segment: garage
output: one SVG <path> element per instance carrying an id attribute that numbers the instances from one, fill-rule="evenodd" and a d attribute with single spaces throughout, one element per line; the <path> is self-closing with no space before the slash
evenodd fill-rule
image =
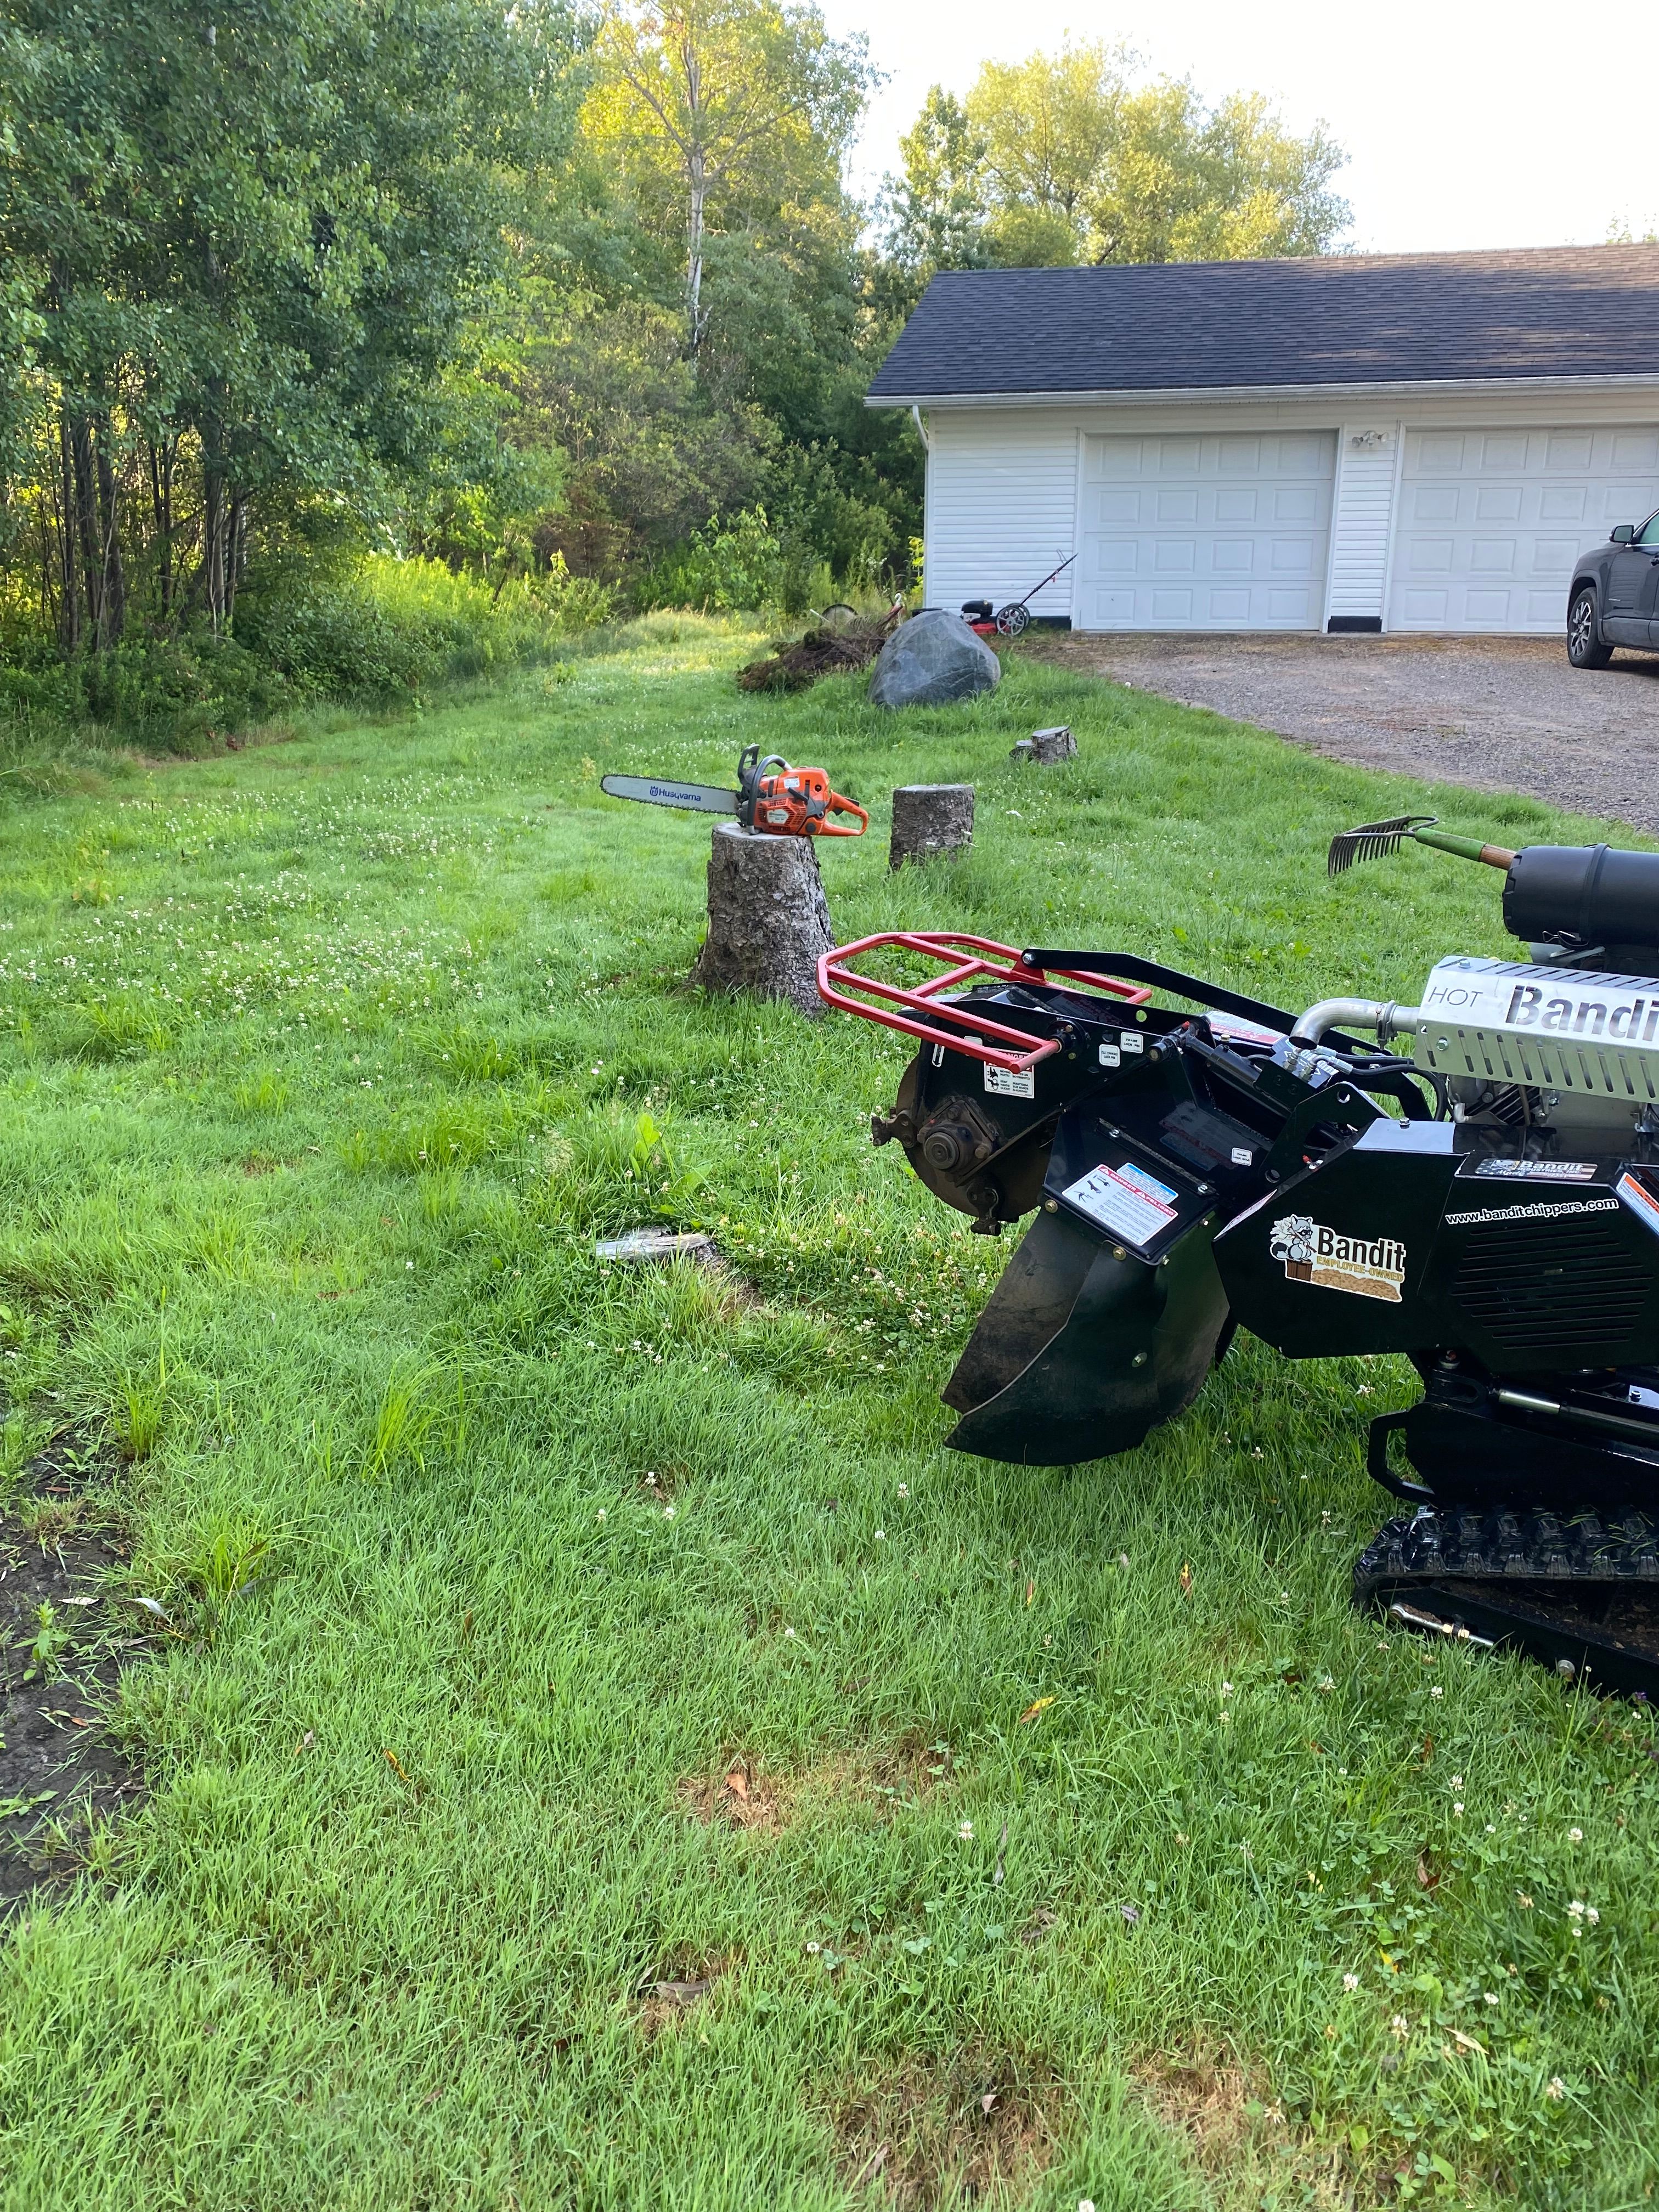
<path id="1" fill-rule="evenodd" d="M 1616 524 L 1659 509 L 1659 243 L 1496 252 L 1030 269 L 945 270 L 935 274 L 872 383 L 866 404 L 908 411 L 926 456 L 922 574 L 929 606 L 1024 602 L 1037 622 L 1091 631 L 1563 635 L 1573 562 Z"/>
<path id="2" fill-rule="evenodd" d="M 1387 627 L 1405 631 L 1553 634 L 1561 629 L 1575 557 L 1620 521 L 1638 522 L 1659 506 L 1659 426 L 1626 423 L 1599 428 L 1579 427 L 1407 430 L 1403 449 Z"/>
<path id="3" fill-rule="evenodd" d="M 1335 433 L 1297 432 L 1263 434 L 1087 436 L 1085 440 L 1079 587 L 1080 627 L 1126 629 L 1304 629 L 1319 626 L 1322 615 L 1335 466 Z"/>

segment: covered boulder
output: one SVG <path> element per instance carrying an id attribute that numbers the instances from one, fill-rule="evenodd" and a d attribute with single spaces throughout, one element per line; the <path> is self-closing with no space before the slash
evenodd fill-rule
<path id="1" fill-rule="evenodd" d="M 889 708 L 943 704 L 963 701 L 996 687 L 1001 672 L 996 654 L 959 615 L 942 609 L 925 610 L 901 624 L 880 651 L 868 694 L 872 703 Z"/>

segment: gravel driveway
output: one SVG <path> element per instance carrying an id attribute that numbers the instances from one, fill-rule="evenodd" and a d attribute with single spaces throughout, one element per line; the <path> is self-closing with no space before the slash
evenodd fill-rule
<path id="1" fill-rule="evenodd" d="M 1620 652 L 1603 672 L 1573 672 L 1559 639 L 1072 635 L 1043 638 L 1035 649 L 1069 665 L 1273 731 L 1334 757 L 1432 780 L 1528 793 L 1571 811 L 1615 817 L 1659 836 L 1659 658 Z"/>

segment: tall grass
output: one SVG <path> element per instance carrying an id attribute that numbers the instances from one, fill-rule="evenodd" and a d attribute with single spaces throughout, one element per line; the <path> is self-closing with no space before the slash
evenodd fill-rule
<path id="1" fill-rule="evenodd" d="M 603 798 L 607 769 L 725 779 L 742 743 L 820 763 L 873 811 L 872 835 L 821 855 L 840 932 L 934 925 L 1021 942 L 1124 944 L 1292 1006 L 1339 991 L 1411 1000 L 1437 956 L 1505 949 L 1486 875 L 1418 851 L 1331 883 L 1323 843 L 1352 821 L 1419 810 L 1506 844 L 1592 833 L 1538 806 L 1368 775 L 1201 714 L 1012 659 L 1000 690 L 963 708 L 883 716 L 852 680 L 783 702 L 737 694 L 731 672 L 756 647 L 734 623 L 656 615 L 556 673 L 533 667 L 404 721 L 303 726 L 291 744 L 158 768 L 111 763 L 99 788 L 35 799 L 0 786 L 0 1466 L 71 1421 L 113 1446 L 131 1545 L 118 1589 L 163 1607 L 169 1631 L 126 1671 L 111 1722 L 144 1785 L 121 1820 L 81 1832 L 85 1870 L 11 1922 L 0 1967 L 0 2204 L 88 2212 L 251 2204 L 263 2211 L 1002 2205 L 1140 2212 L 1414 2203 L 1611 2212 L 1659 2185 L 1652 2054 L 1659 2031 L 1659 1770 L 1652 1719 L 1510 1658 L 1419 1645 L 1351 1610 L 1351 1560 L 1388 1507 L 1363 1472 L 1364 1424 L 1416 1388 L 1391 1360 L 1291 1364 L 1241 1341 L 1187 1415 L 1122 1461 L 1056 1471 L 953 1457 L 937 1391 L 1011 1247 L 974 1237 L 866 1138 L 906 1056 L 884 1032 L 687 989 L 702 918 L 708 824 Z M 951 867 L 888 873 L 885 793 L 916 780 L 977 786 L 975 848 Z M 653 1219 L 711 1229 L 730 1272 L 600 1266 L 594 1236 Z M 1010 763 L 1013 738 L 1065 720 L 1080 753 L 1053 771 Z M 398 573 L 441 634 L 477 608 L 471 589 Z M 71 896 L 95 860 L 107 902 Z"/>

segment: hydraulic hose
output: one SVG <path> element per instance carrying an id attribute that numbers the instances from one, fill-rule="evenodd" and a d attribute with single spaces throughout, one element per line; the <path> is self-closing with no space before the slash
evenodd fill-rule
<path id="1" fill-rule="evenodd" d="M 1385 1045 L 1396 1035 L 1416 1033 L 1423 1021 L 1421 1008 L 1351 998 L 1334 998 L 1315 1003 L 1302 1014 L 1290 1032 L 1291 1042 L 1305 1047 L 1316 1046 L 1328 1030 L 1335 1028 L 1369 1030 L 1376 1031 L 1379 1044 Z"/>

